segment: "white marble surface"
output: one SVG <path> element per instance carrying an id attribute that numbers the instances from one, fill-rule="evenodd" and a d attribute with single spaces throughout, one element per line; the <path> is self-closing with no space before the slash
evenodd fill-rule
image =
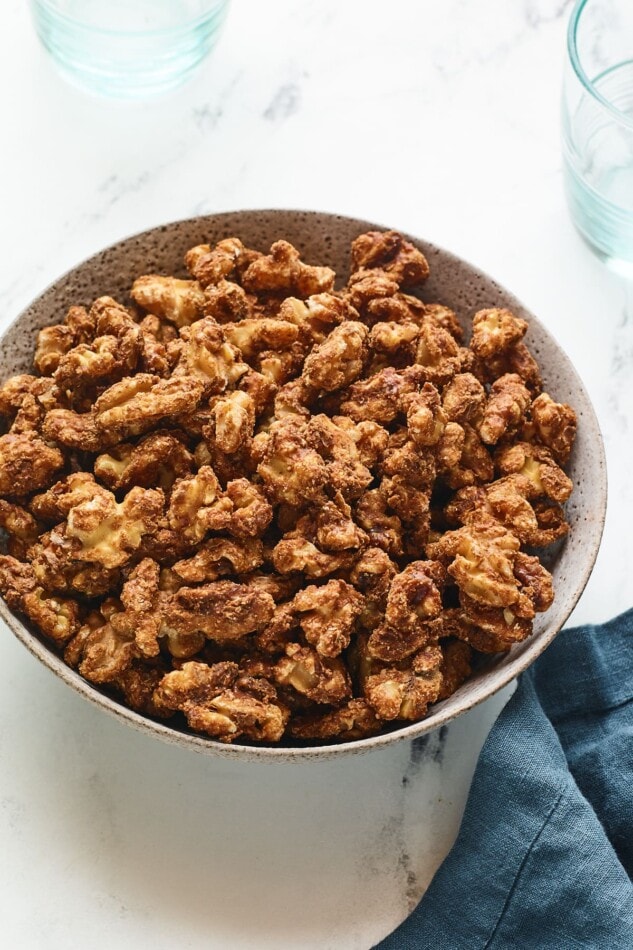
<path id="1" fill-rule="evenodd" d="M 340 3 L 336 0 L 235 0 L 221 44 L 190 85 L 159 101 L 125 105 L 89 98 L 63 83 L 38 47 L 23 0 L 5 0 L 0 11 L 0 320 L 7 322 L 58 273 L 115 239 L 164 221 L 201 212 L 247 207 L 305 207 L 357 215 L 412 231 L 450 248 L 498 277 L 544 320 L 571 356 L 592 394 L 606 437 L 612 500 L 601 555 L 574 620 L 601 620 L 628 606 L 633 547 L 629 428 L 633 403 L 633 328 L 625 319 L 623 290 L 580 243 L 569 222 L 563 200 L 558 135 L 558 101 L 568 3 L 563 0 L 401 0 Z M 5 631 L 0 639 L 0 908 L 4 946 L 50 950 L 81 948 L 247 948 L 364 950 L 394 927 L 421 893 L 455 836 L 479 747 L 504 698 L 500 696 L 426 741 L 352 759 L 302 766 L 237 765 L 168 748 L 112 721 L 63 687 Z"/>

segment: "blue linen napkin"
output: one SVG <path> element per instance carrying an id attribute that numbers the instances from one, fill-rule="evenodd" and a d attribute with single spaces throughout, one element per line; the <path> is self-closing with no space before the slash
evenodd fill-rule
<path id="1" fill-rule="evenodd" d="M 416 909 L 398 929 L 377 946 L 382 950 L 524 950 L 577 950 L 633 950 L 633 626 L 632 610 L 601 626 L 587 626 L 563 631 L 540 659 L 520 679 L 517 690 L 501 714 L 482 749 L 457 841 Z"/>

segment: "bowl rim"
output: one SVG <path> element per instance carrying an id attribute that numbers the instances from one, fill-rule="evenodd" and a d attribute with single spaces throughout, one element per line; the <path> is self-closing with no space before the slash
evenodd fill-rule
<path id="1" fill-rule="evenodd" d="M 229 744 L 177 729 L 138 713 L 101 691 L 64 662 L 11 611 L 4 598 L 0 597 L 0 616 L 12 632 L 41 663 L 84 698 L 119 721 L 123 721 L 137 730 L 166 742 L 204 754 L 243 760 L 303 762 L 354 754 L 362 754 L 406 740 L 412 740 L 437 729 L 486 701 L 511 683 L 535 661 L 553 641 L 576 606 L 589 580 L 600 548 L 606 516 L 607 496 L 607 473 L 604 443 L 596 413 L 583 382 L 572 362 L 551 332 L 518 298 L 484 271 L 458 255 L 427 240 L 398 229 L 405 239 L 420 244 L 450 263 L 467 267 L 476 276 L 503 293 L 509 305 L 527 313 L 555 344 L 566 370 L 585 397 L 589 416 L 585 416 L 585 425 L 594 428 L 597 440 L 594 445 L 595 463 L 602 476 L 595 496 L 596 506 L 593 532 L 585 549 L 587 554 L 582 573 L 565 615 L 536 636 L 521 653 L 502 668 L 486 672 L 486 686 L 473 695 L 459 696 L 459 690 L 443 701 L 424 719 L 374 736 L 345 742 L 310 746 L 276 746 Z M 255 208 L 196 215 L 170 221 L 126 236 L 100 249 L 71 267 L 48 284 L 15 317 L 0 334 L 0 344 L 25 315 L 59 284 L 77 271 L 127 242 L 139 241 L 156 233 L 207 220 L 210 226 L 237 215 L 300 215 L 307 218 L 328 218 L 354 223 L 364 230 L 392 230 L 393 227 L 338 213 L 292 208 Z M 449 704 L 456 695 L 457 702 Z"/>

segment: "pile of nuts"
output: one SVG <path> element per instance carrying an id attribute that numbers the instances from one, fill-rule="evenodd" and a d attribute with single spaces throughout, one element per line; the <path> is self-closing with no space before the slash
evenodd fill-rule
<path id="1" fill-rule="evenodd" d="M 368 232 L 352 243 L 352 274 L 339 291 L 331 268 L 303 263 L 293 245 L 279 239 L 266 255 L 247 248 L 236 237 L 192 248 L 185 257 L 190 279 L 150 275 L 135 280 L 128 307 L 107 296 L 69 310 L 62 323 L 40 331 L 34 360 L 38 375 L 16 375 L 0 387 L 0 413 L 6 424 L 0 440 L 0 523 L 6 535 L 6 554 L 0 557 L 0 590 L 11 608 L 24 614 L 86 680 L 113 693 L 133 709 L 220 740 L 264 743 L 354 740 L 427 715 L 429 705 L 450 696 L 470 674 L 473 652 L 497 653 L 530 636 L 534 614 L 551 606 L 551 577 L 534 553 L 568 532 L 562 506 L 573 488 L 564 470 L 576 431 L 575 413 L 542 391 L 539 368 L 523 341 L 528 324 L 504 308 L 483 310 L 474 315 L 469 345 L 454 311 L 410 294 L 429 277 L 423 253 L 395 232 Z"/>

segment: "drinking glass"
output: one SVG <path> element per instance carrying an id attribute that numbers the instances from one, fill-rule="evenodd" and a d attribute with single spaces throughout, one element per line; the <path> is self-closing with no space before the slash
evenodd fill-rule
<path id="1" fill-rule="evenodd" d="M 31 7 L 38 36 L 68 80 L 98 94 L 121 98 L 133 98 L 160 93 L 176 86 L 188 78 L 215 44 L 228 7 L 228 0 L 31 0 Z"/>
<path id="2" fill-rule="evenodd" d="M 633 0 L 579 0 L 572 11 L 568 31 L 562 114 L 564 168 L 566 191 L 572 219 L 583 238 L 616 272 L 633 279 Z"/>

